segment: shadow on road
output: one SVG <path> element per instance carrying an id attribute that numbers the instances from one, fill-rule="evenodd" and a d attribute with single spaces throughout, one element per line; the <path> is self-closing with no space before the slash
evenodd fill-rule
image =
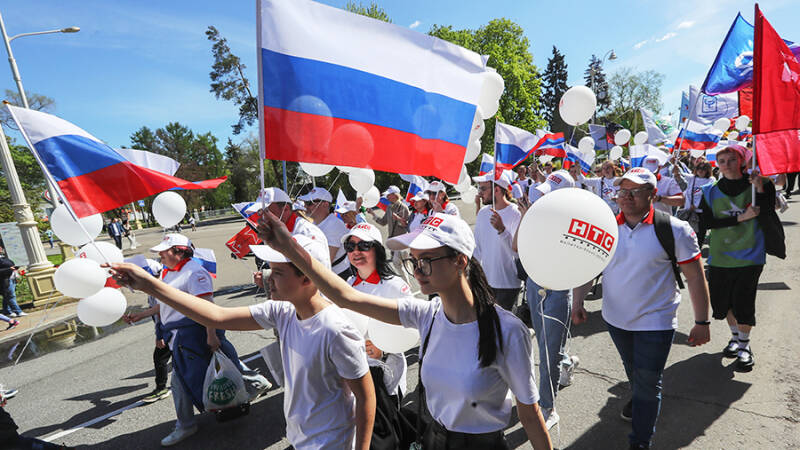
<path id="1" fill-rule="evenodd" d="M 751 385 L 733 379 L 734 370 L 731 364 L 726 365 L 720 353 L 714 354 L 704 353 L 674 364 L 666 369 L 664 375 L 664 398 L 655 436 L 653 449 L 671 449 L 689 447 L 697 437 L 704 435 L 706 429 L 725 413 L 732 404 L 742 398 Z M 623 421 L 619 416 L 621 410 L 630 397 L 630 389 L 627 382 L 622 382 L 613 386 L 608 390 L 612 395 L 598 415 L 600 420 L 574 442 L 569 449 L 627 448 L 627 435 L 631 432 L 630 424 Z"/>

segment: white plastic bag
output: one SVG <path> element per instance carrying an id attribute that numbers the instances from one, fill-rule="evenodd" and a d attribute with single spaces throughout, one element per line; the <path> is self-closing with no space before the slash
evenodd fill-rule
<path id="1" fill-rule="evenodd" d="M 203 388 L 203 399 L 205 410 L 219 410 L 234 407 L 246 403 L 249 397 L 241 374 L 232 361 L 222 352 L 222 351 L 217 350 L 212 356 L 209 366 L 206 372 Z"/>

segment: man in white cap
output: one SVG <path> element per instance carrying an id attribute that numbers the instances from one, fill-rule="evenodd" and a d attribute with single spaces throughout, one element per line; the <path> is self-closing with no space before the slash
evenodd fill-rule
<path id="1" fill-rule="evenodd" d="M 382 193 L 382 196 L 389 200 L 390 204 L 382 218 L 377 217 L 374 209 L 368 209 L 368 211 L 379 225 L 383 225 L 387 226 L 388 236 L 390 238 L 408 232 L 408 227 L 404 224 L 410 214 L 408 207 L 404 203 L 400 201 L 400 190 L 397 186 L 391 185 L 387 190 Z"/>
<path id="2" fill-rule="evenodd" d="M 660 172 L 661 162 L 657 157 L 647 156 L 643 162 L 642 166 L 654 173 L 657 181 L 656 192 L 653 204 L 654 208 L 670 214 L 672 213 L 672 207 L 682 206 L 686 200 L 682 190 L 676 180 L 672 177 L 664 175 Z"/>
<path id="3" fill-rule="evenodd" d="M 617 216 L 618 234 L 616 250 L 610 262 L 603 272 L 603 297 L 602 316 L 620 356 L 632 389 L 632 398 L 622 410 L 622 418 L 632 422 L 632 432 L 629 436 L 630 448 L 649 448 L 660 408 L 663 372 L 677 325 L 677 310 L 681 297 L 675 264 L 686 278 L 694 312 L 695 323 L 690 332 L 688 340 L 690 345 L 701 345 L 709 341 L 709 292 L 695 235 L 688 223 L 653 208 L 657 182 L 655 175 L 646 168 L 638 167 L 630 170 L 617 181 L 618 189 L 617 202 L 622 212 Z M 587 314 L 582 301 L 592 285 L 588 283 L 574 291 L 572 318 L 575 324 L 586 322 Z M 656 229 L 663 226 L 669 227 L 666 231 L 672 236 L 670 253 L 662 242 L 669 239 Z"/>
<path id="4" fill-rule="evenodd" d="M 541 287 L 529 277 L 526 280 L 526 298 L 530 309 L 531 323 L 535 332 L 539 353 L 539 388 L 540 396 L 539 403 L 548 430 L 561 420 L 554 406 L 560 386 L 570 386 L 573 380 L 573 373 L 579 362 L 578 356 L 569 356 L 565 348 L 568 332 L 567 324 L 570 317 L 572 294 L 570 290 L 551 290 Z M 557 170 L 548 175 L 544 182 L 531 188 L 529 192 L 530 203 L 522 203 L 525 213 L 528 206 L 548 194 L 559 189 L 576 187 L 574 180 L 566 170 Z M 514 236 L 513 249 L 517 251 L 517 235 Z"/>
<path id="5" fill-rule="evenodd" d="M 321 187 L 314 187 L 311 191 L 306 194 L 298 198 L 308 205 L 307 211 L 310 216 L 319 229 L 325 234 L 329 248 L 332 270 L 345 280 L 351 275 L 346 253 L 343 248 L 341 242 L 341 238 L 347 233 L 348 229 L 344 222 L 338 218 L 331 211 L 332 196 L 329 191 Z"/>
<path id="6" fill-rule="evenodd" d="M 460 217 L 460 212 L 457 206 L 449 201 L 449 197 L 447 196 L 445 184 L 440 181 L 432 181 L 424 192 L 428 195 L 431 204 L 430 215 L 440 212 Z"/>
<path id="7" fill-rule="evenodd" d="M 354 201 L 344 201 L 335 207 L 334 212 L 340 215 L 345 226 L 350 229 L 359 223 L 366 222 L 362 215 L 357 213 L 357 203 Z"/>
<path id="8" fill-rule="evenodd" d="M 478 195 L 484 205 L 477 214 L 474 231 L 476 245 L 473 255 L 482 265 L 488 282 L 493 291 L 496 303 L 510 312 L 517 300 L 521 289 L 521 282 L 517 275 L 515 260 L 515 253 L 512 247 L 512 242 L 521 218 L 517 205 L 511 202 L 511 171 L 503 171 L 496 181 L 493 172 L 472 178 L 478 185 Z"/>

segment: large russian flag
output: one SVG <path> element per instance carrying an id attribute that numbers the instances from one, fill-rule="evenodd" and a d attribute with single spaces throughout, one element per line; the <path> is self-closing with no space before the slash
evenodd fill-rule
<path id="1" fill-rule="evenodd" d="M 697 123 L 690 120 L 685 128 L 682 129 L 676 139 L 673 151 L 678 150 L 706 150 L 716 147 L 723 133 L 721 133 L 710 126 L 705 126 Z"/>
<path id="2" fill-rule="evenodd" d="M 364 167 L 391 172 L 436 176 L 452 183 L 458 182 L 486 70 L 480 55 L 445 41 L 408 29 L 307 0 L 260 0 L 258 5 L 259 83 L 259 112 L 263 114 L 265 156 L 272 159 Z"/>
<path id="3" fill-rule="evenodd" d="M 540 141 L 540 137 L 528 131 L 509 125 L 497 122 L 495 128 L 495 158 L 496 170 L 501 169 L 510 170 L 523 161 L 533 152 L 535 147 Z"/>
<path id="4" fill-rule="evenodd" d="M 203 189 L 214 188 L 225 181 L 226 177 L 194 183 L 163 173 L 160 168 L 153 169 L 133 162 L 98 139 L 71 123 L 50 114 L 8 105 L 13 118 L 45 171 L 50 174 L 64 197 L 79 218 L 107 211 L 173 188 L 192 189 Z"/>

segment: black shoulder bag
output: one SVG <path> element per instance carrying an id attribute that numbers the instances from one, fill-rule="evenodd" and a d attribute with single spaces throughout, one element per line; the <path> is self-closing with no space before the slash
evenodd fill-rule
<path id="1" fill-rule="evenodd" d="M 675 253 L 675 242 L 670 221 L 670 215 L 660 210 L 654 210 L 654 227 L 656 236 L 659 242 L 667 254 L 671 264 L 675 278 L 681 290 L 685 287 L 681 277 Z"/>

